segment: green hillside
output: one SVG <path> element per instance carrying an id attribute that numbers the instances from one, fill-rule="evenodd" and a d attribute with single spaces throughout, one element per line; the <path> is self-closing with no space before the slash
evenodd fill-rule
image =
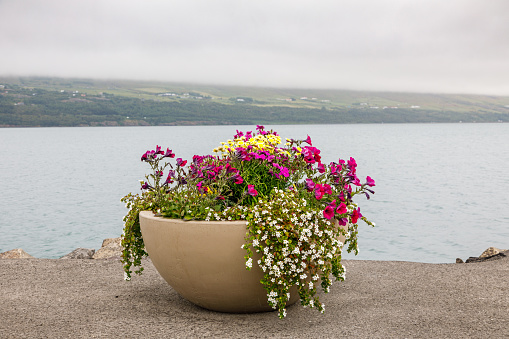
<path id="1" fill-rule="evenodd" d="M 0 126 L 80 126 L 113 125 L 167 125 L 272 124 L 378 123 L 467 122 L 509 122 L 509 96 L 493 96 L 450 94 L 429 94 L 306 89 L 290 89 L 222 86 L 117 80 L 69 79 L 42 77 L 0 78 Z"/>

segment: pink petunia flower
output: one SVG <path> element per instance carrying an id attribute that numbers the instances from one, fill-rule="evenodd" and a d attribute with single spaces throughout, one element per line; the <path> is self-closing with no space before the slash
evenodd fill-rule
<path id="1" fill-rule="evenodd" d="M 367 176 L 366 179 L 366 184 L 371 187 L 375 186 L 375 181 L 369 176 Z"/>
<path id="2" fill-rule="evenodd" d="M 255 196 L 259 193 L 254 189 L 254 185 L 248 185 L 248 191 L 247 193 L 252 196 Z"/>
<path id="3" fill-rule="evenodd" d="M 336 212 L 336 213 L 341 215 L 346 213 L 347 211 L 346 205 L 343 203 L 342 203 L 337 207 Z"/>
<path id="4" fill-rule="evenodd" d="M 362 214 L 360 212 L 360 208 L 356 208 L 358 209 L 354 209 L 351 215 L 351 222 L 355 224 L 356 222 L 357 224 L 358 219 L 362 217 Z"/>

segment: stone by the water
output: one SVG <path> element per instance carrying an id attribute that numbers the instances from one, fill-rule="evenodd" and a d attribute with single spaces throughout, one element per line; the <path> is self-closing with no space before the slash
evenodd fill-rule
<path id="1" fill-rule="evenodd" d="M 0 254 L 0 259 L 24 259 L 35 258 L 29 254 L 22 249 L 20 248 L 16 249 L 15 249 L 1 253 Z"/>
<path id="2" fill-rule="evenodd" d="M 92 258 L 95 259 L 101 259 L 120 258 L 122 254 L 123 248 L 121 244 L 121 237 L 116 238 L 109 238 L 104 240 L 100 249 L 96 251 Z"/>
<path id="3" fill-rule="evenodd" d="M 498 254 L 501 252 L 505 251 L 506 250 L 499 249 L 495 247 L 490 247 L 484 251 L 479 257 L 480 258 L 490 257 L 494 255 Z"/>
<path id="4" fill-rule="evenodd" d="M 59 258 L 62 259 L 92 259 L 93 256 L 95 252 L 95 249 L 79 248 L 78 248 L 73 251 Z"/>
<path id="5" fill-rule="evenodd" d="M 509 256 L 509 250 L 503 250 L 505 251 L 501 251 L 496 254 L 490 256 L 482 257 L 470 257 L 464 262 L 468 263 L 471 263 L 480 262 L 497 260 L 505 257 Z"/>

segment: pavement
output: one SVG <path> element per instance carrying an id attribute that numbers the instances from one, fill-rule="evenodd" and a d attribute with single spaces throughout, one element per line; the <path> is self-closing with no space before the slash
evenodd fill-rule
<path id="1" fill-rule="evenodd" d="M 124 282 L 121 263 L 116 260 L 90 260 L 22 259 L 0 260 L 0 338 L 269 338 L 509 338 L 509 257 L 494 261 L 464 264 L 431 264 L 396 261 L 344 261 L 347 272 L 345 281 L 332 285 L 330 293 L 320 295 L 321 300 L 325 305 L 325 313 L 321 314 L 314 309 L 304 308 L 297 303 L 287 309 L 287 318 L 280 320 L 275 312 L 248 314 L 233 314 L 212 312 L 193 305 L 182 298 L 160 277 L 150 261 L 146 261 L 144 274 Z"/>

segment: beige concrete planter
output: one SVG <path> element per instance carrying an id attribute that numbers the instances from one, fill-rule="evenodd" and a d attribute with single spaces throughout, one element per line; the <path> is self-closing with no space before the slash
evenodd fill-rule
<path id="1" fill-rule="evenodd" d="M 162 277 L 184 298 L 197 305 L 214 311 L 238 313 L 261 312 L 274 310 L 267 304 L 267 293 L 260 282 L 264 274 L 255 263 L 250 271 L 245 270 L 245 252 L 241 247 L 246 233 L 246 223 L 242 221 L 186 221 L 156 217 L 149 211 L 142 211 L 140 215 L 141 230 L 147 251 L 154 265 Z M 288 306 L 299 300 L 297 289 L 294 285 L 290 291 L 291 295 Z M 254 264 L 258 259 L 255 253 L 253 260 Z"/>

